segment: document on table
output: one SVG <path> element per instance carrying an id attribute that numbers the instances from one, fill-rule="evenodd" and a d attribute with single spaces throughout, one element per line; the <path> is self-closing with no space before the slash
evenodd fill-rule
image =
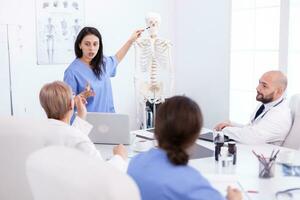
<path id="1" fill-rule="evenodd" d="M 227 187 L 230 186 L 239 190 L 242 192 L 243 198 L 245 200 L 250 200 L 250 199 L 249 195 L 245 192 L 242 186 L 235 176 L 231 175 L 217 174 L 205 174 L 204 176 L 206 177 L 213 187 L 217 190 L 225 197 L 226 197 L 227 193 Z"/>

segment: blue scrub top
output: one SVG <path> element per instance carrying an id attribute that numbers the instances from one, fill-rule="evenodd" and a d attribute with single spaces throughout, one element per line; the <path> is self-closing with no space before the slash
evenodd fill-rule
<path id="1" fill-rule="evenodd" d="M 224 200 L 224 197 L 209 184 L 209 183 L 200 173 L 190 166 L 184 165 L 177 166 L 172 164 L 168 159 L 165 151 L 161 149 L 152 149 L 147 152 L 142 153 L 133 158 L 129 164 L 127 173 L 134 179 L 138 186 L 143 200 L 170 200 L 168 199 L 177 200 Z"/>
<path id="2" fill-rule="evenodd" d="M 96 93 L 94 97 L 89 97 L 87 100 L 87 112 L 115 112 L 113 100 L 111 82 L 110 77 L 114 77 L 116 74 L 116 69 L 118 62 L 115 56 L 108 57 L 104 57 L 104 69 L 101 75 L 99 80 L 90 67 L 78 58 L 73 61 L 64 72 L 64 80 L 72 89 L 74 94 L 78 94 L 82 92 L 85 88 L 88 82 L 90 84 L 92 89 Z"/>

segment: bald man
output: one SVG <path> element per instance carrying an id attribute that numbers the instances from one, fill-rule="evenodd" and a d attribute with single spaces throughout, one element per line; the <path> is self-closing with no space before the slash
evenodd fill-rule
<path id="1" fill-rule="evenodd" d="M 291 127 L 292 123 L 292 117 L 290 109 L 284 97 L 284 94 L 287 87 L 287 79 L 285 75 L 280 71 L 268 71 L 260 77 L 259 83 L 256 89 L 257 90 L 256 101 L 262 102 L 255 111 L 253 115 L 249 124 L 245 125 L 241 125 L 227 121 L 221 123 L 217 125 L 214 130 L 221 131 L 230 138 L 242 143 L 251 144 L 255 144 L 270 143 L 280 145 L 283 141 L 288 133 Z"/>

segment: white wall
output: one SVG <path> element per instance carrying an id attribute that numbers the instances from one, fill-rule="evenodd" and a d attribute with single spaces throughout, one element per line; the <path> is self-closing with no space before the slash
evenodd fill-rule
<path id="1" fill-rule="evenodd" d="M 230 0 L 187 0 L 183 1 L 177 0 L 175 12 L 176 14 L 176 26 L 175 30 L 176 36 L 175 56 L 176 68 L 176 94 L 184 94 L 193 98 L 198 102 L 204 114 L 204 118 L 205 126 L 212 128 L 216 123 L 229 118 L 229 62 L 230 44 L 229 40 L 230 36 Z"/>
<path id="2" fill-rule="evenodd" d="M 0 88 L 1 93 L 0 110 L 0 115 L 9 115 L 11 114 L 10 105 L 10 94 L 9 75 L 9 68 L 7 67 L 9 64 L 8 51 L 7 32 L 7 26 L 5 25 L 0 25 L 0 81 L 1 79 Z"/>
<path id="3" fill-rule="evenodd" d="M 127 39 L 134 29 L 145 27 L 144 17 L 147 11 L 156 11 L 162 15 L 162 21 L 160 35 L 171 40 L 174 44 L 173 53 L 174 64 L 176 69 L 175 76 L 176 80 L 175 87 L 177 94 L 185 94 L 195 99 L 200 105 L 205 116 L 205 125 L 211 127 L 214 123 L 228 117 L 229 93 L 229 32 L 230 0 L 221 1 L 215 0 L 175 0 L 113 0 L 109 1 L 99 0 L 85 0 L 85 19 L 86 25 L 97 27 L 102 34 L 105 54 L 110 55 L 115 53 Z M 38 100 L 38 93 L 44 83 L 62 79 L 64 70 L 68 65 L 37 65 L 36 52 L 36 37 L 35 0 L 9 0 L 11 1 L 0 0 L 0 24 L 22 24 L 22 28 L 18 33 L 16 25 L 12 25 L 11 37 L 12 43 L 11 55 L 12 63 L 14 110 L 15 115 L 22 115 L 39 116 L 44 115 Z M 117 77 L 112 79 L 116 112 L 131 114 L 131 128 L 135 128 L 135 107 L 133 77 L 134 69 L 134 50 L 133 47 L 119 66 Z"/>

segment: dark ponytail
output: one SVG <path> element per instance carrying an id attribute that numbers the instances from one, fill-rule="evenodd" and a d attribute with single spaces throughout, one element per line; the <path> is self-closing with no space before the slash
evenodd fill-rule
<path id="1" fill-rule="evenodd" d="M 167 151 L 167 156 L 168 158 L 171 162 L 172 163 L 176 165 L 186 165 L 188 162 L 189 157 L 187 153 L 182 149 L 178 147 L 173 147 L 175 148 L 165 149 L 166 153 Z"/>
<path id="2" fill-rule="evenodd" d="M 177 165 L 184 165 L 188 164 L 189 156 L 186 151 L 195 141 L 198 137 L 203 124 L 203 120 L 200 108 L 199 107 L 196 102 L 187 97 L 183 96 L 174 96 L 159 106 L 156 117 L 155 122 L 155 135 L 158 141 L 158 144 L 160 148 L 166 151 L 168 159 L 172 164 Z"/>

